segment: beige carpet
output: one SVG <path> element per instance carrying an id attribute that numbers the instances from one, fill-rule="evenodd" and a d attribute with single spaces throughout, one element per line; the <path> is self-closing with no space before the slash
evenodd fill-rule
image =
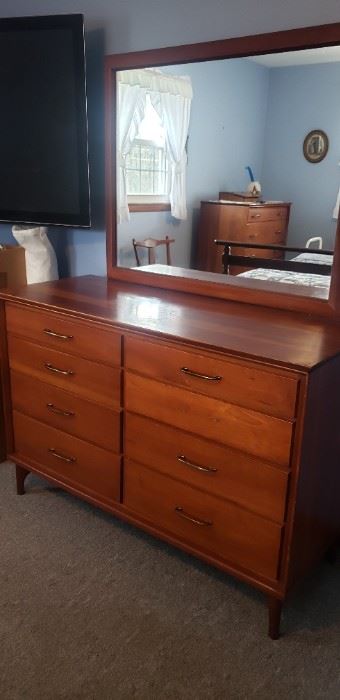
<path id="1" fill-rule="evenodd" d="M 243 698 L 309 700 L 316 698 L 331 700 L 340 698 L 340 566 L 325 563 L 308 579 L 287 604 L 283 617 L 283 637 L 274 643 L 266 637 L 266 612 L 262 595 L 68 495 L 33 477 L 28 478 L 28 495 L 15 496 L 13 466 L 3 463 L 0 471 L 0 700 L 79 699 L 103 700 L 140 699 L 204 699 L 239 700 Z"/>

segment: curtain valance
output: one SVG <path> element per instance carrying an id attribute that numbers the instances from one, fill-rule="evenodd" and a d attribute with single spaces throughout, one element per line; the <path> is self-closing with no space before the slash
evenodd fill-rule
<path id="1" fill-rule="evenodd" d="M 193 95 L 190 77 L 184 76 L 178 76 L 168 75 L 154 69 L 136 69 L 134 70 L 118 71 L 117 76 L 118 82 L 132 86 L 138 86 L 150 92 L 165 93 L 176 96 L 180 96 L 191 99 Z"/>

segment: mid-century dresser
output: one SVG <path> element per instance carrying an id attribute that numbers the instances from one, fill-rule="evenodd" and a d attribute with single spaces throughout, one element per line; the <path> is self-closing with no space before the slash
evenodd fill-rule
<path id="1" fill-rule="evenodd" d="M 283 202 L 279 203 L 259 202 L 242 199 L 236 200 L 234 195 L 232 200 L 201 201 L 195 267 L 200 270 L 218 273 L 223 271 L 221 251 L 214 243 L 214 239 L 223 239 L 237 242 L 282 245 L 286 245 L 290 210 L 290 204 Z M 261 257 L 281 257 L 281 253 L 270 251 L 261 251 Z M 241 268 L 235 269 L 235 273 L 241 272 Z M 259 252 L 252 252 L 252 254 L 259 256 Z M 242 249 L 238 249 L 238 253 L 242 254 Z M 243 254 L 249 254 L 248 250 Z"/>
<path id="2" fill-rule="evenodd" d="M 335 544 L 340 531 L 340 445 L 338 425 L 340 413 L 340 328 L 335 324 L 297 313 L 161 290 L 90 276 L 40 284 L 1 294 L 6 333 L 2 335 L 3 373 L 9 458 L 16 463 L 18 494 L 24 493 L 24 482 L 28 472 L 36 472 L 65 489 L 263 591 L 269 600 L 269 636 L 278 637 L 281 606 L 289 591 Z"/>

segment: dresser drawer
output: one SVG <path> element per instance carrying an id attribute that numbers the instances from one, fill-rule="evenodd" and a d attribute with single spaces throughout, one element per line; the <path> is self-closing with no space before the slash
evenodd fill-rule
<path id="1" fill-rule="evenodd" d="M 244 363 L 238 363 L 195 352 L 191 352 L 162 343 L 156 343 L 127 336 L 125 346 L 125 364 L 126 368 L 151 378 L 178 386 L 212 397 L 275 416 L 289 419 L 295 415 L 298 380 L 283 374 L 262 370 Z"/>
<path id="2" fill-rule="evenodd" d="M 135 414 L 125 413 L 125 454 L 129 458 L 213 495 L 230 500 L 256 513 L 278 522 L 284 522 L 288 477 L 287 472 L 241 452 L 229 448 Z"/>
<path id="3" fill-rule="evenodd" d="M 286 226 L 281 222 L 266 222 L 262 224 L 260 223 L 249 224 L 245 227 L 244 234 L 244 241 L 265 244 L 270 244 L 281 245 L 285 244 L 286 238 Z M 266 250 L 260 250 L 251 251 L 251 254 L 256 253 L 256 255 L 262 257 L 266 255 Z M 250 250 L 248 248 L 246 254 L 249 254 Z M 268 252 L 272 255 L 273 251 Z"/>
<path id="4" fill-rule="evenodd" d="M 292 433 L 292 423 L 208 397 L 196 394 L 181 388 L 161 383 L 126 371 L 125 378 L 125 406 L 127 411 L 140 414 L 169 425 L 201 436 L 272 462 L 285 466 L 289 465 Z"/>
<path id="5" fill-rule="evenodd" d="M 8 333 L 12 333 L 41 344 L 58 350 L 76 354 L 97 361 L 120 367 L 121 361 L 121 336 L 116 332 L 104 328 L 97 324 L 92 323 L 91 327 L 79 321 L 52 311 L 47 312 L 35 309 L 15 305 L 7 304 L 6 309 L 6 320 Z"/>
<path id="6" fill-rule="evenodd" d="M 119 501 L 120 497 L 120 457 L 109 452 L 37 421 L 14 411 L 13 414 L 15 451 L 17 455 L 37 466 L 41 472 L 56 478 L 65 484 L 76 488 L 105 502 Z"/>
<path id="7" fill-rule="evenodd" d="M 277 578 L 282 529 L 279 525 L 263 519 L 236 506 L 209 495 L 182 483 L 127 460 L 125 467 L 124 488 L 124 505 L 137 513 L 148 521 L 182 540 L 207 553 L 268 578 L 273 579 Z"/>
<path id="8" fill-rule="evenodd" d="M 287 209 L 284 207 L 266 207 L 260 208 L 250 206 L 248 210 L 248 222 L 272 221 L 285 219 L 287 216 Z"/>
<path id="9" fill-rule="evenodd" d="M 114 411 L 95 403 L 90 402 L 55 386 L 40 381 L 25 374 L 12 371 L 11 376 L 12 402 L 14 409 L 31 417 L 48 424 L 56 428 L 95 444 L 109 451 L 120 452 L 121 418 L 120 410 Z"/>
<path id="10" fill-rule="evenodd" d="M 9 352 L 9 362 L 11 370 L 28 374 L 32 377 L 67 390 L 89 400 L 94 401 L 112 408 L 120 408 L 120 376 L 121 370 L 117 367 L 110 367 L 92 362 L 83 358 L 57 351 L 53 349 L 34 344 L 9 334 L 8 338 Z"/>

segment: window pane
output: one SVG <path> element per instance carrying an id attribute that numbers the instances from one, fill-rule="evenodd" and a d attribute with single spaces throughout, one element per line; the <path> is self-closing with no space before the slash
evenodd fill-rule
<path id="1" fill-rule="evenodd" d="M 147 93 L 146 101 L 145 115 L 139 127 L 137 138 L 152 141 L 156 145 L 164 147 L 165 139 L 165 130 L 161 123 L 161 120 L 153 106 L 150 99 L 150 97 Z"/>
<path id="2" fill-rule="evenodd" d="M 168 194 L 168 162 L 166 158 L 164 149 L 140 140 L 136 141 L 126 159 L 127 187 L 128 194 Z"/>
<path id="3" fill-rule="evenodd" d="M 157 172 L 155 173 L 154 174 L 154 192 L 158 194 L 166 194 L 165 183 L 164 172 Z"/>
<path id="4" fill-rule="evenodd" d="M 153 173 L 149 171 L 142 171 L 141 176 L 141 194 L 143 194 L 154 193 L 153 188 Z"/>
<path id="5" fill-rule="evenodd" d="M 159 170 L 163 169 L 163 151 L 160 149 L 158 148 L 154 150 L 155 166 L 155 170 Z"/>
<path id="6" fill-rule="evenodd" d="M 148 146 L 141 146 L 141 170 L 153 170 L 153 148 Z"/>
<path id="7" fill-rule="evenodd" d="M 130 168 L 135 169 L 139 169 L 140 167 L 140 147 L 139 145 L 135 145 L 127 156 L 126 159 L 127 167 Z"/>
<path id="8" fill-rule="evenodd" d="M 140 174 L 138 171 L 134 171 L 130 170 L 132 171 L 127 171 L 127 193 L 130 194 L 140 194 Z"/>

